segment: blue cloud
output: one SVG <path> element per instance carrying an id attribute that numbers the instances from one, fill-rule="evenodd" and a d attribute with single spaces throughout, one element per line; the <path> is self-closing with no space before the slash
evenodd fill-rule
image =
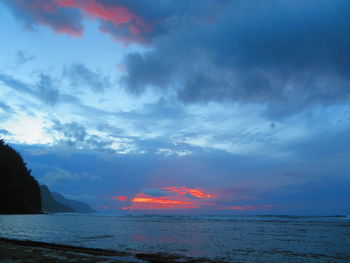
<path id="1" fill-rule="evenodd" d="M 347 32 L 350 25 L 348 17 L 350 8 L 348 1 L 343 0 L 310 2 L 294 1 L 281 2 L 270 0 L 258 5 L 255 1 L 231 1 L 212 23 L 196 24 L 186 23 L 177 30 L 171 31 L 158 39 L 150 51 L 129 54 L 125 59 L 128 73 L 123 80 L 128 90 L 135 94 L 139 94 L 151 87 L 161 91 L 172 90 L 180 101 L 187 103 L 197 103 L 213 101 L 229 101 L 234 103 L 259 104 L 266 107 L 265 116 L 271 119 L 280 119 L 297 114 L 315 106 L 325 106 L 348 103 L 350 96 L 348 85 L 349 80 L 350 56 L 349 50 L 350 38 Z"/>

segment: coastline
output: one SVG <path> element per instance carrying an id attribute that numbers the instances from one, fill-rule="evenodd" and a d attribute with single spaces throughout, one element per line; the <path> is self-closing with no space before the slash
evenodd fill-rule
<path id="1" fill-rule="evenodd" d="M 209 263 L 220 262 L 202 258 L 190 258 L 173 255 L 162 254 L 130 253 L 106 249 L 100 249 L 75 246 L 50 243 L 25 240 L 18 240 L 14 239 L 0 238 L 0 262 L 13 263 L 31 262 L 36 263 L 52 262 L 52 263 L 75 262 L 104 262 L 127 263 L 148 263 L 146 262 L 159 263 Z"/>

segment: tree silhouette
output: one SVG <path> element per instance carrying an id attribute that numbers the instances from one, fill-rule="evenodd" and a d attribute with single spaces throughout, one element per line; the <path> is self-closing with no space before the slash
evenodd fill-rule
<path id="1" fill-rule="evenodd" d="M 32 175 L 31 177 L 31 170 L 26 168 L 26 164 L 19 153 L 10 146 L 5 143 L 3 139 L 0 139 L 0 214 L 18 214 L 37 213 L 41 213 L 41 203 L 40 188 L 38 183 Z"/>

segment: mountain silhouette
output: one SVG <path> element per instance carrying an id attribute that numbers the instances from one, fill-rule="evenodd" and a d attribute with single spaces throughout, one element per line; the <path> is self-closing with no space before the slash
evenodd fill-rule
<path id="1" fill-rule="evenodd" d="M 75 212 L 75 210 L 71 207 L 63 204 L 57 201 L 52 195 L 52 194 L 49 189 L 46 185 L 41 185 L 40 188 L 41 192 L 42 208 L 43 212 L 48 213 L 60 213 Z"/>
<path id="2" fill-rule="evenodd" d="M 96 211 L 92 209 L 89 205 L 83 202 L 69 199 L 65 198 L 63 195 L 56 192 L 51 192 L 52 197 L 58 202 L 65 205 L 70 207 L 74 209 L 76 213 L 96 213 Z"/>
<path id="3" fill-rule="evenodd" d="M 32 175 L 31 177 L 31 170 L 26 167 L 26 164 L 20 154 L 10 146 L 6 144 L 4 140 L 0 139 L 0 214 L 30 214 L 41 213 L 41 201 L 40 188 L 38 183 Z"/>

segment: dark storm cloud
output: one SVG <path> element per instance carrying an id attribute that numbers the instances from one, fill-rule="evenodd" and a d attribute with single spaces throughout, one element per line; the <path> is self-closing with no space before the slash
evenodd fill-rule
<path id="1" fill-rule="evenodd" d="M 350 73 L 350 36 L 348 32 L 350 28 L 350 2 L 345 0 L 325 1 L 278 1 L 274 0 L 262 1 L 250 0 L 246 1 L 232 1 L 211 23 L 193 24 L 184 23 L 181 27 L 158 38 L 152 49 L 143 53 L 133 53 L 128 55 L 125 60 L 128 73 L 123 80 L 128 90 L 134 93 L 141 93 L 148 87 L 175 90 L 179 100 L 189 103 L 226 100 L 238 103 L 255 103 L 266 106 L 266 114 L 269 118 L 276 119 L 298 113 L 314 105 L 326 106 L 346 102 L 350 99 L 349 77 Z"/>
<path id="2" fill-rule="evenodd" d="M 110 88 L 111 84 L 108 77 L 106 76 L 101 75 L 101 73 L 98 73 L 91 70 L 84 65 L 80 63 L 74 63 L 64 68 L 64 76 L 68 78 L 72 87 L 87 87 L 96 92 L 102 92 L 106 89 Z"/>

